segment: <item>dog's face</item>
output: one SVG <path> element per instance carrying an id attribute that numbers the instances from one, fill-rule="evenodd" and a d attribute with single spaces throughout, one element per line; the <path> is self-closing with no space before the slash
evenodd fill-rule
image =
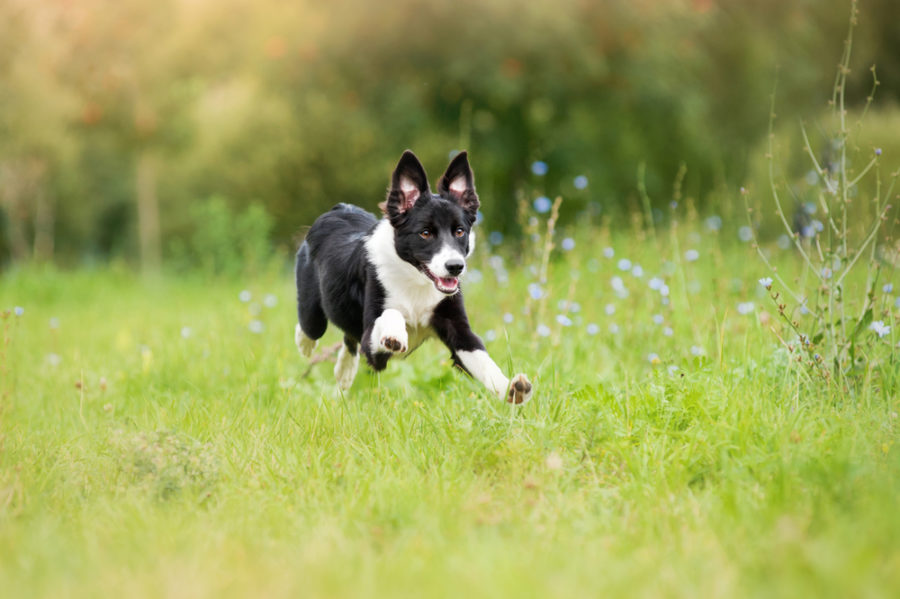
<path id="1" fill-rule="evenodd" d="M 394 171 L 384 208 L 395 232 L 395 249 L 399 257 L 413 266 L 440 292 L 450 296 L 459 290 L 459 278 L 465 271 L 466 259 L 474 247 L 474 234 L 471 230 L 476 219 L 479 202 L 474 186 L 474 179 L 465 152 L 458 154 L 452 161 L 438 183 L 438 194 L 431 194 L 424 168 L 412 152 L 406 150 Z"/>

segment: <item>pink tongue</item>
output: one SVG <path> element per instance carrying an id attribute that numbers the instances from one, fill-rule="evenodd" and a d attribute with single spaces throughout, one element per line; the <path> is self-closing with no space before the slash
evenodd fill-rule
<path id="1" fill-rule="evenodd" d="M 457 278 L 439 278 L 440 283 L 443 287 L 448 288 L 455 288 L 457 285 Z"/>

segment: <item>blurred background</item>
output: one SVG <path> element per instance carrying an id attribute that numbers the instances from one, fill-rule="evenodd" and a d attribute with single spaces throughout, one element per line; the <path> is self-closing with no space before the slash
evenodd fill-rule
<path id="1" fill-rule="evenodd" d="M 435 181 L 454 150 L 469 149 L 488 230 L 515 236 L 520 206 L 549 207 L 540 199 L 564 196 L 562 224 L 612 218 L 641 210 L 646 196 L 660 219 L 671 200 L 674 182 L 702 213 L 742 219 L 739 186 L 762 186 L 771 93 L 777 84 L 777 126 L 796 147 L 798 119 L 806 119 L 826 153 L 828 134 L 815 126 L 827 109 L 850 15 L 849 0 L 564 0 L 525 2 L 510 0 L 336 0 L 329 2 L 257 0 L 0 0 L 0 267 L 42 260 L 73 266 L 123 260 L 153 271 L 165 265 L 227 270 L 232 259 L 262 259 L 274 249 L 289 253 L 318 214 L 342 200 L 376 210 L 400 152 L 412 147 Z M 871 127 L 900 148 L 900 21 L 896 0 L 864 0 L 854 34 L 851 87 L 847 91 L 852 110 L 861 110 L 872 89 L 871 65 L 876 64 L 880 83 Z M 810 164 L 785 162 L 785 176 L 802 179 Z"/>

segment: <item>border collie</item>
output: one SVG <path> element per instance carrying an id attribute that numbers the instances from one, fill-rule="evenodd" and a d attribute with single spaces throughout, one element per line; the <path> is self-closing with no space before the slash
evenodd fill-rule
<path id="1" fill-rule="evenodd" d="M 466 152 L 457 154 L 438 183 L 436 195 L 431 192 L 423 166 L 411 151 L 405 151 L 393 173 L 386 201 L 379 205 L 385 216 L 381 219 L 356 206 L 340 203 L 314 222 L 297 254 L 296 271 L 299 322 L 294 337 L 300 353 L 309 358 L 330 321 L 345 333 L 334 371 L 340 388 L 349 389 L 356 375 L 361 351 L 374 371 L 382 371 L 392 356 L 408 354 L 434 334 L 449 348 L 455 364 L 508 402 L 519 404 L 529 401 L 533 387 L 526 376 L 518 373 L 509 380 L 486 352 L 483 342 L 470 328 L 459 283 L 466 269 L 466 259 L 474 249 L 475 237 L 472 227 L 480 204 Z"/>

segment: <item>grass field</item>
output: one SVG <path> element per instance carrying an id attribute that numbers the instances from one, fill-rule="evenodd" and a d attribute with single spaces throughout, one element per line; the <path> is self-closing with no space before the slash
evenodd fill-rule
<path id="1" fill-rule="evenodd" d="M 701 222 L 658 237 L 581 231 L 551 256 L 546 284 L 540 285 L 541 252 L 516 256 L 512 242 L 498 255 L 482 240 L 466 292 L 472 324 L 504 370 L 528 372 L 536 386 L 533 402 L 519 408 L 504 405 L 451 367 L 446 351 L 433 340 L 377 377 L 363 366 L 351 391 L 341 396 L 333 382 L 331 362 L 308 366 L 293 347 L 294 303 L 288 267 L 235 280 L 172 275 L 148 282 L 117 266 L 95 271 L 13 270 L 0 277 L 0 309 L 11 311 L 0 324 L 0 594 L 6 597 L 463 596 L 895 597 L 900 591 L 900 465 L 897 377 L 875 378 L 856 394 L 836 394 L 805 384 L 772 331 L 771 301 L 757 281 L 768 273 L 728 226 L 714 233 Z M 795 255 L 785 250 L 772 258 L 789 272 Z M 331 329 L 319 348 L 339 340 Z M 897 343 L 896 329 L 883 342 Z"/>

